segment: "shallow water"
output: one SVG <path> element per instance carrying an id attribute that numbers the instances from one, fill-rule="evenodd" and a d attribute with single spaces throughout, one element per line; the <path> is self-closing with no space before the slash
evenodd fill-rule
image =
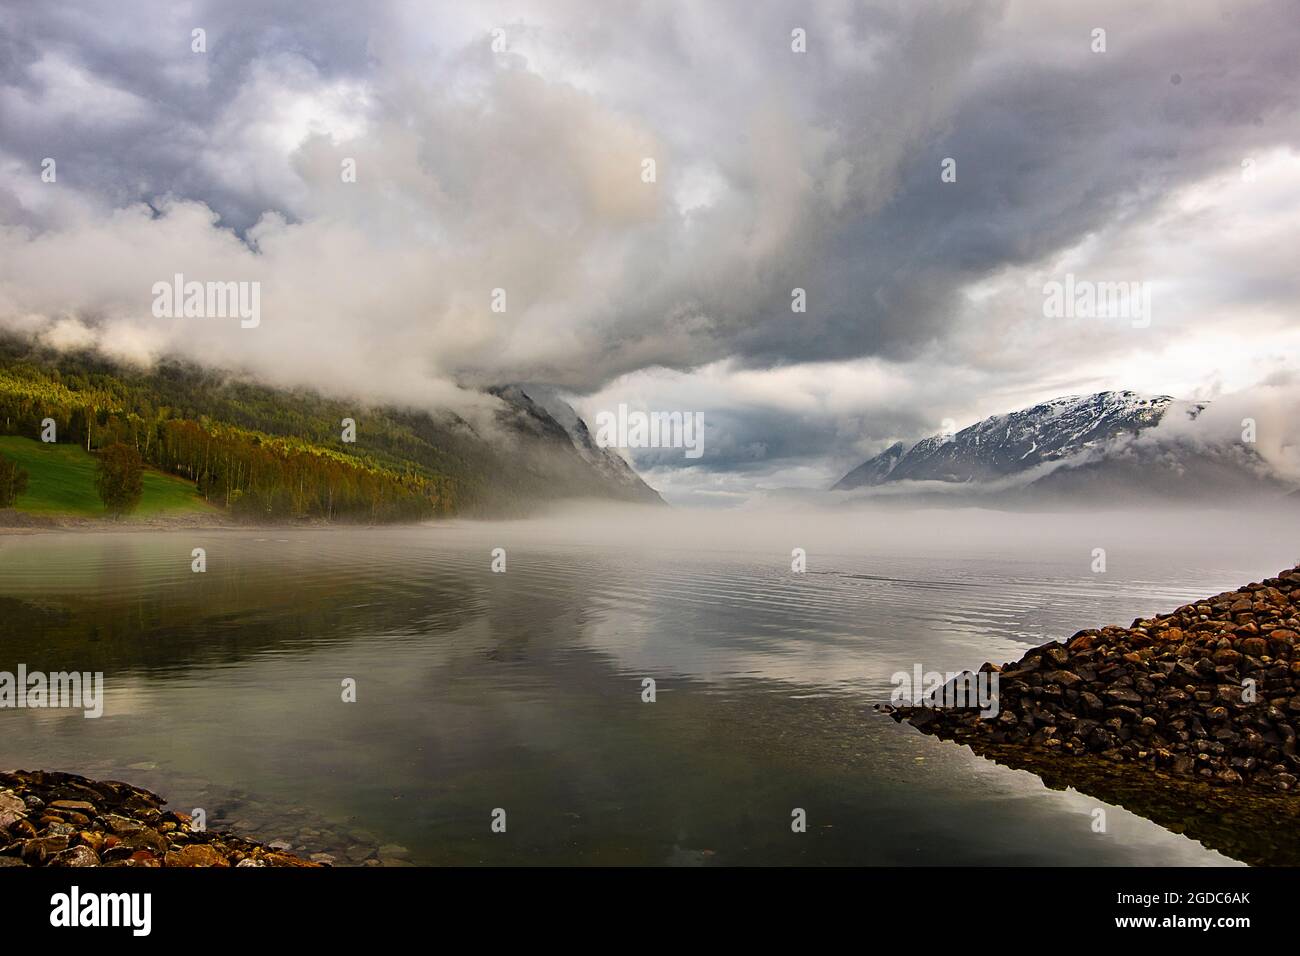
<path id="1" fill-rule="evenodd" d="M 161 792 L 176 809 L 205 808 L 210 827 L 235 826 L 251 837 L 333 854 L 339 862 L 433 863 L 1226 864 L 1233 860 L 1127 811 L 1072 790 L 1052 791 L 1030 772 L 1008 769 L 873 714 L 870 704 L 888 700 L 895 671 L 952 670 L 1018 657 L 1027 648 L 1090 626 L 1129 621 L 1272 574 L 1295 561 L 1293 516 L 1011 516 L 977 513 L 802 516 L 635 514 L 607 511 L 589 519 L 369 529 L 69 533 L 0 537 L 0 669 L 104 671 L 105 716 L 87 720 L 76 710 L 0 710 L 0 767 L 47 768 L 126 780 Z M 807 548 L 808 573 L 791 573 L 791 547 Z M 491 573 L 492 548 L 507 549 L 507 573 Z M 207 572 L 191 572 L 191 548 L 207 549 Z M 1107 547 L 1107 572 L 1091 572 L 1096 546 Z M 341 701 L 342 679 L 356 679 L 357 702 Z M 806 810 L 807 833 L 791 832 L 793 809 Z M 656 681 L 656 701 L 642 702 L 642 679 Z M 495 809 L 505 810 L 506 833 L 491 832 Z M 1094 832 L 1096 808 L 1105 809 L 1106 832 Z"/>

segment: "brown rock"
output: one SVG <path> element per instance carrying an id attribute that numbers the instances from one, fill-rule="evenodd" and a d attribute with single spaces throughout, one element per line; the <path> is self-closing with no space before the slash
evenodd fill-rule
<path id="1" fill-rule="evenodd" d="M 168 867 L 229 867 L 230 863 L 224 856 L 211 846 L 204 844 L 193 844 L 176 851 L 169 851 L 164 858 L 164 865 Z"/>
<path id="2" fill-rule="evenodd" d="M 926 733 L 981 747 L 1008 744 L 1072 754 L 1092 753 L 1115 762 L 1133 761 L 1225 785 L 1253 784 L 1286 794 L 1300 792 L 1300 706 L 1300 567 L 1272 579 L 1186 605 L 1169 615 L 1135 619 L 1129 627 L 1110 626 L 1076 632 L 1063 647 L 1059 642 L 1045 643 L 1004 667 L 997 721 L 980 721 L 958 710 L 906 708 L 894 718 L 910 720 Z"/>
<path id="3" fill-rule="evenodd" d="M 100 859 L 93 849 L 84 845 L 77 845 L 56 854 L 50 861 L 48 865 L 54 867 L 83 867 L 100 865 Z"/>
<path id="4" fill-rule="evenodd" d="M 87 801 L 67 800 L 57 800 L 48 804 L 49 808 L 56 811 L 63 810 L 74 811 L 80 813 L 94 815 L 98 812 L 97 807 L 93 804 Z"/>
<path id="5" fill-rule="evenodd" d="M 143 824 L 135 820 L 116 814 L 108 814 L 103 817 L 104 824 L 116 835 L 122 837 L 140 832 L 144 828 Z"/>
<path id="6" fill-rule="evenodd" d="M 32 866 L 42 866 L 55 856 L 69 847 L 69 838 L 65 836 L 49 836 L 28 840 L 24 843 L 21 855 L 25 863 Z"/>
<path id="7" fill-rule="evenodd" d="M 1268 643 L 1265 639 L 1257 637 L 1251 637 L 1241 642 L 1242 651 L 1246 654 L 1255 657 L 1261 657 L 1268 653 Z"/>
<path id="8" fill-rule="evenodd" d="M 26 818 L 29 809 L 23 799 L 19 797 L 10 790 L 0 791 L 0 831 L 6 830 L 20 819 Z"/>
<path id="9" fill-rule="evenodd" d="M 1115 688 L 1109 688 L 1103 693 L 1106 697 L 1115 702 L 1123 704 L 1142 704 L 1142 697 L 1135 691 L 1129 688 L 1123 687 L 1117 687 Z"/>
<path id="10" fill-rule="evenodd" d="M 260 859 L 270 866 L 275 867 L 312 867 L 320 865 L 285 852 L 270 852 L 261 855 Z"/>

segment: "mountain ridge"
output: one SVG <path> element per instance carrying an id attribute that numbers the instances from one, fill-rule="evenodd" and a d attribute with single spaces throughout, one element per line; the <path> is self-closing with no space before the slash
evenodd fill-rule
<path id="1" fill-rule="evenodd" d="M 891 489 L 942 492 L 968 485 L 970 492 L 1009 497 L 1053 493 L 1082 494 L 1105 489 L 1107 494 L 1140 493 L 1163 490 L 1176 495 L 1194 494 L 1199 480 L 1207 491 L 1227 489 L 1235 484 L 1269 486 L 1277 481 L 1263 474 L 1267 467 L 1254 449 L 1240 444 L 1196 444 L 1173 431 L 1163 442 L 1146 441 L 1160 425 L 1196 421 L 1209 403 L 1176 399 L 1167 395 L 1144 395 L 1131 389 L 1080 395 L 1068 395 L 983 419 L 952 434 L 926 437 L 907 447 L 898 441 L 845 474 L 830 490 Z"/>
<path id="2" fill-rule="evenodd" d="M 147 464 L 196 482 L 206 501 L 238 506 L 247 517 L 263 520 L 318 517 L 368 521 L 409 520 L 440 516 L 521 517 L 555 501 L 579 498 L 662 504 L 662 499 L 620 458 L 595 446 L 578 414 L 554 395 L 545 398 L 561 422 L 522 385 L 483 390 L 496 404 L 471 420 L 453 411 L 379 405 L 331 397 L 314 390 L 279 388 L 231 373 L 166 359 L 145 370 L 119 364 L 93 352 L 57 352 L 15 337 L 0 336 L 0 433 L 38 438 L 46 420 L 53 420 L 58 442 L 80 442 L 89 452 L 116 441 L 134 445 Z"/>

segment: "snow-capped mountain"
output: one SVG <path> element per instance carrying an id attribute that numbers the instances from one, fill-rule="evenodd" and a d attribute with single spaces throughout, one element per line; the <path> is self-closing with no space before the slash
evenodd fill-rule
<path id="1" fill-rule="evenodd" d="M 906 448 L 903 442 L 896 442 L 888 448 L 847 473 L 831 490 L 846 490 L 860 487 L 877 485 L 885 481 L 893 470 L 904 456 Z"/>
<path id="2" fill-rule="evenodd" d="M 1208 404 L 1178 400 L 1168 396 L 1148 396 L 1127 390 L 1058 398 L 1019 411 L 993 416 L 952 434 L 925 438 L 903 452 L 900 442 L 852 470 L 833 487 L 833 491 L 885 486 L 900 482 L 936 482 L 1003 491 L 1013 486 L 1018 493 L 1032 485 L 1037 492 L 1083 493 L 1100 489 L 1123 494 L 1135 489 L 1181 494 L 1211 491 L 1241 483 L 1268 484 L 1267 470 L 1252 448 L 1230 443 L 1210 444 L 1191 440 L 1177 428 L 1170 428 L 1168 440 L 1152 441 L 1154 426 L 1195 422 Z"/>

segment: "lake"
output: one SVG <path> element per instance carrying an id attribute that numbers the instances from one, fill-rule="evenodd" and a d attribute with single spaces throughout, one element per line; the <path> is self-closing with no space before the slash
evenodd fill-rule
<path id="1" fill-rule="evenodd" d="M 0 536 L 0 669 L 103 671 L 104 716 L 86 720 L 78 710 L 0 710 L 0 768 L 55 769 L 128 781 L 160 792 L 174 809 L 204 808 L 209 826 L 332 856 L 341 864 L 1069 864 L 1231 864 L 1236 861 L 1125 809 L 986 760 L 873 713 L 899 670 L 954 670 L 1017 658 L 1028 648 L 1091 626 L 1129 621 L 1268 576 L 1295 563 L 1296 516 L 1209 514 L 1008 515 L 986 512 L 696 513 L 595 508 L 531 521 L 365 528 L 75 532 Z M 792 549 L 806 550 L 807 572 L 792 572 Z M 192 548 L 206 549 L 206 572 L 192 571 Z M 493 573 L 493 548 L 505 549 L 506 572 Z M 791 830 L 795 810 L 806 815 L 806 833 Z M 344 702 L 343 681 L 355 680 L 355 702 Z M 1096 573 L 1096 548 L 1105 549 L 1106 571 Z M 1105 833 L 1094 830 L 1097 808 L 1105 810 Z"/>

